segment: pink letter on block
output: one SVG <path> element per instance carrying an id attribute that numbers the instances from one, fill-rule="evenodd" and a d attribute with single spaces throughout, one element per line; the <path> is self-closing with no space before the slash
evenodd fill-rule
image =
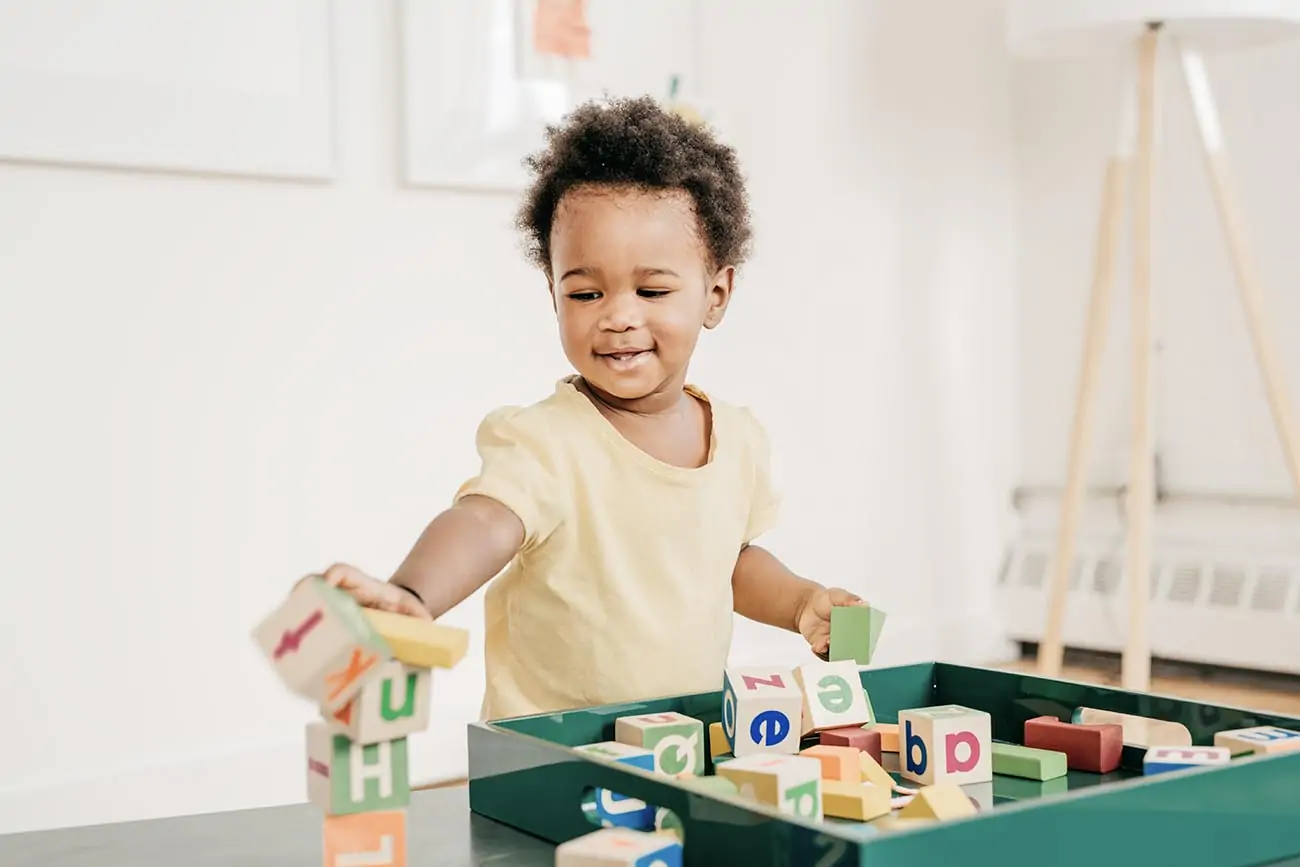
<path id="1" fill-rule="evenodd" d="M 947 772 L 952 773 L 961 773 L 973 770 L 979 762 L 980 756 L 980 743 L 974 732 L 968 731 L 948 734 L 946 738 L 946 756 Z M 959 760 L 957 756 L 957 747 L 965 743 L 968 747 L 968 756 L 963 760 Z"/>

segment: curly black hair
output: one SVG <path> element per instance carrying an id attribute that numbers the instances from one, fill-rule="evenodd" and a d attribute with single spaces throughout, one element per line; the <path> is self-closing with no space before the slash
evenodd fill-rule
<path id="1" fill-rule="evenodd" d="M 608 99 L 603 105 L 593 100 L 578 106 L 561 125 L 547 128 L 547 147 L 523 160 L 535 178 L 524 198 L 515 225 L 524 234 L 527 257 L 545 273 L 550 273 L 550 235 L 557 207 L 569 189 L 594 185 L 659 190 L 682 189 L 692 197 L 700 233 L 715 268 L 727 264 L 738 266 L 747 258 L 752 231 L 744 179 L 734 149 L 719 142 L 708 128 L 691 122 L 666 109 L 649 96 Z"/>

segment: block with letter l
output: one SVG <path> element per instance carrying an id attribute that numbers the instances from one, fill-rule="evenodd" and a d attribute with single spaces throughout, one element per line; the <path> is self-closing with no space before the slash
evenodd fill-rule
<path id="1" fill-rule="evenodd" d="M 404 809 L 410 802 L 410 786 L 407 740 L 403 738 L 366 745 L 353 742 L 345 735 L 332 731 L 327 722 L 319 721 L 307 725 L 308 800 L 328 815 L 343 815 Z"/>
<path id="2" fill-rule="evenodd" d="M 404 809 L 355 814 L 326 816 L 323 826 L 324 867 L 406 867 L 406 814 Z"/>
<path id="3" fill-rule="evenodd" d="M 992 781 L 991 717 L 989 713 L 958 705 L 946 705 L 903 710 L 898 715 L 900 738 L 900 772 L 903 777 L 927 786 L 942 782 L 960 785 Z"/>
<path id="4" fill-rule="evenodd" d="M 388 645 L 371 625 L 356 602 L 348 595 L 319 578 L 310 578 L 299 583 L 284 602 L 253 629 L 254 639 L 284 684 L 293 692 L 317 703 L 328 713 L 339 709 L 354 697 L 391 654 Z"/>
<path id="5" fill-rule="evenodd" d="M 724 673 L 722 723 L 731 754 L 737 758 L 764 753 L 796 754 L 799 750 L 803 723 L 803 695 L 791 669 L 749 668 L 728 668 Z"/>

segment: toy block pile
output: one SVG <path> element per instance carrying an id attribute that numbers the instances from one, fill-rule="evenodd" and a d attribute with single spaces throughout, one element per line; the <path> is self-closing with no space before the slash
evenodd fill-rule
<path id="1" fill-rule="evenodd" d="M 407 736 L 429 727 L 433 668 L 450 669 L 460 662 L 468 650 L 468 633 L 409 616 L 360 607 L 350 596 L 314 576 L 297 585 L 284 603 L 256 626 L 252 636 L 288 689 L 317 705 L 322 718 L 306 725 L 307 799 L 324 813 L 322 842 L 326 867 L 364 864 L 379 867 L 404 867 L 406 860 L 406 810 L 411 796 Z"/>

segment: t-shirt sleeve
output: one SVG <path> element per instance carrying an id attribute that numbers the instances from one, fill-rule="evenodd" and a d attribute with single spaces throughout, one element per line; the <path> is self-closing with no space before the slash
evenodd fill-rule
<path id="1" fill-rule="evenodd" d="M 751 452 L 754 475 L 748 522 L 744 539 L 747 545 L 774 527 L 777 521 L 780 507 L 780 497 L 773 479 L 769 440 L 766 429 L 750 411 L 744 410 L 744 416 L 750 427 Z"/>
<path id="2" fill-rule="evenodd" d="M 557 453 L 553 446 L 553 434 L 545 417 L 513 407 L 505 407 L 492 412 L 481 422 L 476 434 L 476 448 L 481 461 L 480 473 L 461 486 L 454 496 L 455 502 L 469 495 L 484 496 L 498 501 L 518 517 L 524 528 L 523 551 L 532 548 L 549 536 L 561 522 L 564 512 Z"/>

